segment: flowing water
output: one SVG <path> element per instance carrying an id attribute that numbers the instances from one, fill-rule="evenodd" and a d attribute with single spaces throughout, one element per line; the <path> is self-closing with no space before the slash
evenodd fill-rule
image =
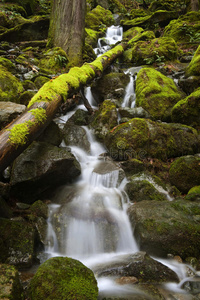
<path id="1" fill-rule="evenodd" d="M 122 170 L 118 165 L 105 155 L 106 149 L 100 143 L 96 141 L 93 134 L 87 127 L 83 126 L 90 144 L 90 149 L 87 153 L 82 147 L 70 146 L 71 150 L 81 165 L 81 175 L 73 184 L 60 187 L 54 196 L 51 200 L 53 204 L 49 204 L 49 213 L 46 249 L 45 251 L 49 257 L 58 256 L 68 256 L 79 260 L 92 269 L 98 264 L 111 261 L 121 254 L 132 254 L 140 250 L 139 249 L 132 232 L 129 220 L 126 212 L 129 205 L 129 200 L 127 195 L 124 190 L 127 180 Z M 129 297 L 125 299 L 141 299 L 136 297 L 132 298 L 134 294 L 143 295 L 143 292 L 132 286 L 126 285 L 123 286 L 117 285 L 115 281 L 110 278 L 97 278 L 100 294 L 113 297 L 118 297 L 122 294 Z M 173 261 L 165 260 L 159 260 L 164 264 L 174 270 L 182 281 L 186 278 L 186 272 L 185 265 L 177 264 Z M 131 87 L 127 87 L 125 98 L 134 97 L 133 70 L 129 70 Z M 95 107 L 96 103 L 92 96 L 90 88 L 86 88 L 85 93 L 91 105 Z M 165 288 L 179 293 L 184 291 L 176 284 L 170 284 Z M 121 28 L 112 28 L 107 31 L 107 37 L 112 32 L 116 31 L 122 34 Z M 134 107 L 134 102 L 124 99 L 124 106 Z M 65 123 L 73 112 L 63 117 L 61 122 Z M 180 299 L 178 298 L 165 298 L 168 299 Z M 83 106 L 77 107 L 85 109 Z M 182 299 L 191 299 L 189 298 L 179 298 Z M 149 299 L 147 295 L 145 299 Z"/>

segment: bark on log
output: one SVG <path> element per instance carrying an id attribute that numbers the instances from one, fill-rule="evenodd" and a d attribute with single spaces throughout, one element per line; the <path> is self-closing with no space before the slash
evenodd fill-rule
<path id="1" fill-rule="evenodd" d="M 84 64 L 81 68 L 76 67 L 72 68 L 69 73 L 63 74 L 56 78 L 44 84 L 43 86 L 31 100 L 26 111 L 0 132 L 0 175 L 4 170 L 4 169 L 10 165 L 15 159 L 21 153 L 39 136 L 48 125 L 54 117 L 60 105 L 70 97 L 74 93 L 81 89 L 85 85 L 91 82 L 96 77 L 101 76 L 104 70 L 115 60 L 122 55 L 124 51 L 127 47 L 127 43 L 122 43 L 105 53 L 89 64 Z"/>

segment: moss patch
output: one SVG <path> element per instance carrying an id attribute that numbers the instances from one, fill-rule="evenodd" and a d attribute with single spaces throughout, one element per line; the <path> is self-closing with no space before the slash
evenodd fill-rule
<path id="1" fill-rule="evenodd" d="M 64 299 L 68 300 L 72 299 L 83 300 L 96 300 L 98 295 L 98 290 L 96 280 L 94 276 L 93 272 L 86 267 L 80 262 L 76 260 L 66 257 L 56 257 L 48 260 L 39 267 L 36 273 L 31 282 L 30 287 L 30 295 L 32 300 L 42 300 L 47 298 L 52 300 L 57 299 Z"/>
<path id="2" fill-rule="evenodd" d="M 137 76 L 136 85 L 136 106 L 141 106 L 150 113 L 150 115 L 156 119 L 160 119 L 164 121 L 169 121 L 171 118 L 171 111 L 174 105 L 181 99 L 181 95 L 172 79 L 165 76 L 158 71 L 151 68 L 142 68 L 139 72 Z"/>

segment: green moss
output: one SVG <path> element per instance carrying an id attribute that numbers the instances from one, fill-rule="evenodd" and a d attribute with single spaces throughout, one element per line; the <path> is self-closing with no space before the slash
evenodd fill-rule
<path id="1" fill-rule="evenodd" d="M 199 45 L 189 65 L 186 70 L 186 75 L 187 77 L 195 75 L 199 76 L 200 74 L 200 47 Z"/>
<path id="2" fill-rule="evenodd" d="M 30 287 L 30 294 L 32 300 L 55 299 L 64 299 L 68 300 L 72 299 L 83 300 L 96 300 L 98 295 L 98 290 L 96 281 L 93 272 L 86 267 L 80 262 L 76 260 L 66 257 L 56 257 L 48 260 L 39 267 L 34 277 L 31 282 Z"/>
<path id="3" fill-rule="evenodd" d="M 180 42 L 188 42 L 199 41 L 200 19 L 200 12 L 194 12 L 194 11 L 186 14 L 182 16 L 175 20 L 172 20 L 165 28 L 164 32 L 164 36 L 172 37 L 175 41 Z"/>
<path id="4" fill-rule="evenodd" d="M 189 190 L 188 194 L 194 193 L 199 194 L 200 194 L 200 185 L 198 186 L 193 187 Z"/>
<path id="5" fill-rule="evenodd" d="M 185 124 L 190 126 L 197 127 L 200 125 L 200 117 L 199 119 L 200 111 L 200 88 L 194 91 L 194 92 L 184 99 L 179 101 L 173 108 L 172 111 L 172 121 L 175 122 Z"/>
<path id="6" fill-rule="evenodd" d="M 69 72 L 68 75 L 77 78 L 82 84 L 86 84 L 86 83 L 88 79 L 91 75 L 92 74 L 94 75 L 94 70 L 92 73 L 92 68 L 85 65 L 85 66 L 80 68 L 76 67 L 72 68 Z M 91 68 L 91 72 L 90 70 Z"/>
<path id="7" fill-rule="evenodd" d="M 28 133 L 29 135 L 29 123 L 27 122 L 24 123 L 15 125 L 10 131 L 9 138 L 9 142 L 13 145 L 17 147 L 20 145 L 22 145 L 26 144 L 27 138 Z"/>
<path id="8" fill-rule="evenodd" d="M 50 102 L 54 100 L 57 97 L 58 93 L 52 89 L 49 83 L 50 82 L 48 82 L 43 85 L 43 87 L 36 93 L 31 100 L 28 105 L 28 108 L 30 108 L 33 104 L 37 102 L 37 103 L 42 102 Z"/>
<path id="9" fill-rule="evenodd" d="M 139 72 L 137 76 L 136 85 L 136 106 L 141 106 L 150 113 L 150 115 L 156 119 L 160 119 L 166 121 L 171 119 L 171 111 L 174 105 L 180 100 L 181 96 L 173 80 L 165 76 L 158 71 L 151 68 L 142 68 Z"/>
<path id="10" fill-rule="evenodd" d="M 159 63 L 168 60 L 174 60 L 177 58 L 178 52 L 178 48 L 176 43 L 173 38 L 164 37 L 160 38 L 152 39 L 154 33 L 150 32 L 146 32 L 137 37 L 141 40 L 148 40 L 146 41 L 139 41 L 134 44 L 135 40 L 134 39 L 128 42 L 134 45 L 132 49 L 133 53 L 132 54 L 132 60 L 136 65 L 147 64 Z"/>
<path id="11" fill-rule="evenodd" d="M 63 68 L 64 72 L 67 65 L 68 59 L 68 58 L 65 52 L 62 48 L 58 47 L 53 47 L 55 48 L 50 49 L 44 53 L 44 57 L 40 60 L 39 65 L 39 67 L 48 70 L 48 72 L 55 73 L 53 72 L 57 73 L 61 71 Z"/>
<path id="12" fill-rule="evenodd" d="M 13 72 L 11 71 L 15 70 L 15 65 L 8 59 L 1 57 L 0 58 L 0 65 L 4 66 L 8 71 Z"/>
<path id="13" fill-rule="evenodd" d="M 37 109 L 33 109 L 29 111 L 35 118 L 35 122 L 38 123 L 43 123 L 45 122 L 47 118 L 46 111 L 42 108 L 35 108 Z"/>
<path id="14" fill-rule="evenodd" d="M 85 29 L 86 33 L 85 42 L 91 45 L 91 46 L 96 47 L 99 36 L 99 32 L 90 28 L 87 28 Z"/>

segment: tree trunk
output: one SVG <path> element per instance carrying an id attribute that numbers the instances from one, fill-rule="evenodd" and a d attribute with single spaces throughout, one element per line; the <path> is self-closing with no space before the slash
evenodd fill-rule
<path id="1" fill-rule="evenodd" d="M 84 44 L 85 22 L 86 0 L 52 0 L 52 7 L 50 20 L 49 37 L 49 44 L 53 46 L 60 47 L 65 51 L 72 66 L 73 65 L 80 65 L 82 61 L 82 52 Z"/>
<path id="2" fill-rule="evenodd" d="M 198 11 L 199 9 L 199 0 L 191 0 L 191 11 Z"/>
<path id="3" fill-rule="evenodd" d="M 29 146 L 31 142 L 37 138 L 52 120 L 58 110 L 59 106 L 65 101 L 74 93 L 81 89 L 85 85 L 91 82 L 96 77 L 100 76 L 107 67 L 117 58 L 122 55 L 124 51 L 127 47 L 127 43 L 122 43 L 99 57 L 93 63 L 85 64 L 81 68 L 76 67 L 72 68 L 67 74 L 63 74 L 53 80 L 51 80 L 42 86 L 42 87 L 32 99 L 29 103 L 27 112 L 26 111 L 0 132 L 0 175 L 3 170 L 13 162 L 13 160 Z"/>

